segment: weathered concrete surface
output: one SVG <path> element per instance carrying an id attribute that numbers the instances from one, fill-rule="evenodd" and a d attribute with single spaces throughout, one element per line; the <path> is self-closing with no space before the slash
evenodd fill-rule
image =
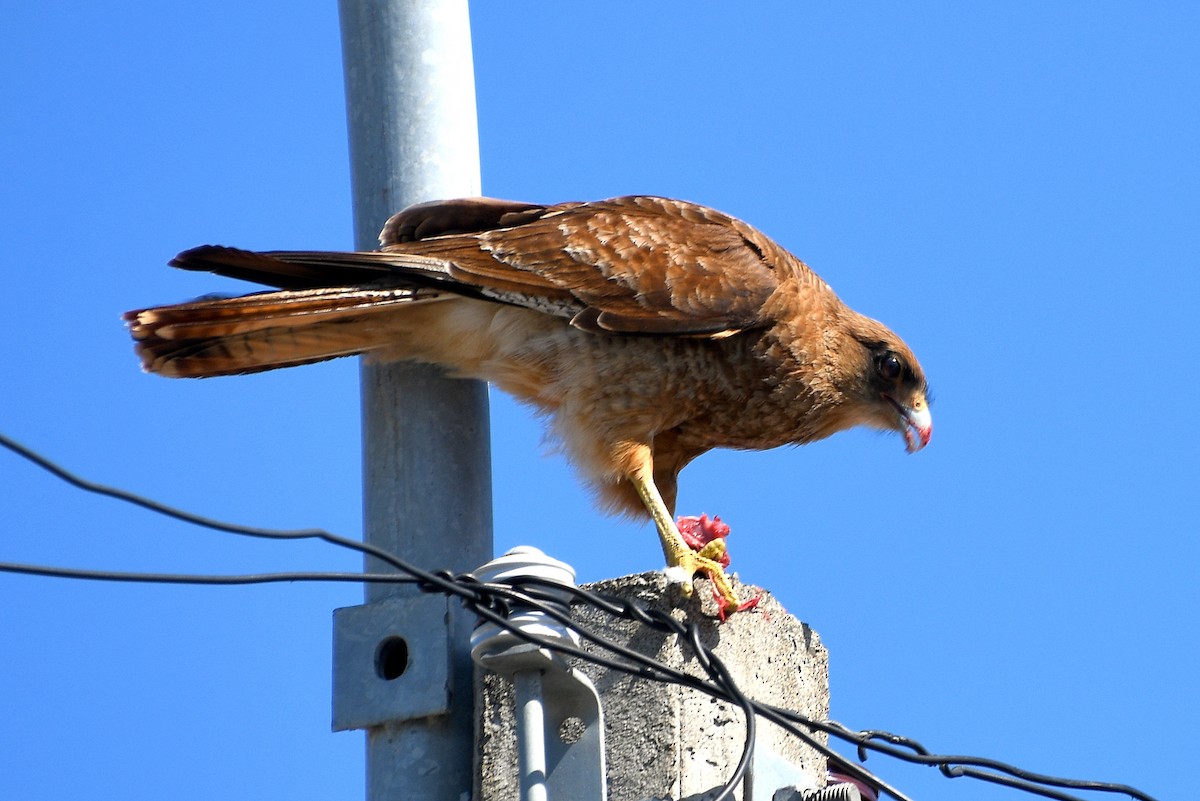
<path id="1" fill-rule="evenodd" d="M 600 694 L 605 717 L 610 801 L 642 801 L 649 799 L 696 801 L 715 795 L 737 763 L 744 745 L 745 727 L 740 709 L 693 690 L 643 679 L 582 662 L 576 666 L 591 678 Z M 658 571 L 604 581 L 587 587 L 593 591 L 636 601 L 646 607 L 669 611 L 676 619 L 701 623 L 703 639 L 727 665 L 741 689 L 753 699 L 799 711 L 812 719 L 828 717 L 827 654 L 816 633 L 784 610 L 771 596 L 754 587 L 736 584 L 739 597 L 764 596 L 756 610 L 735 614 L 723 625 L 710 616 L 716 611 L 705 582 L 697 582 L 696 600 L 684 601 Z M 478 677 L 477 694 L 478 801 L 514 801 L 518 798 L 512 688 L 508 680 L 489 673 Z M 825 759 L 769 722 L 759 719 L 755 771 L 760 783 L 753 795 L 769 798 L 772 789 L 762 785 L 779 780 L 782 761 L 787 784 L 814 787 L 824 785 Z M 574 606 L 572 612 L 578 624 L 670 666 L 700 676 L 704 674 L 691 653 L 676 638 L 628 621 L 617 621 L 587 606 Z"/>

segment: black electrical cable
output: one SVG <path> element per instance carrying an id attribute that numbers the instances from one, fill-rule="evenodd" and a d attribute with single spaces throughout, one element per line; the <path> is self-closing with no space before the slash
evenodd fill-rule
<path id="1" fill-rule="evenodd" d="M 472 612 L 529 642 L 612 669 L 658 681 L 683 685 L 740 706 L 746 719 L 746 738 L 741 759 L 715 800 L 729 799 L 749 767 L 756 736 L 756 716 L 762 715 L 828 757 L 842 769 L 900 801 L 911 800 L 861 766 L 850 763 L 810 734 L 818 730 L 857 746 L 862 761 L 869 749 L 911 763 L 935 766 L 948 778 L 969 777 L 1061 801 L 1085 801 L 1051 787 L 1123 794 L 1140 801 L 1156 801 L 1151 796 L 1126 785 L 1068 779 L 1031 772 L 988 758 L 932 754 L 916 740 L 877 730 L 855 732 L 835 721 L 814 721 L 796 712 L 755 702 L 744 695 L 721 660 L 701 640 L 699 627 L 625 600 L 535 579 L 523 581 L 521 587 L 482 583 L 472 574 L 453 575 L 446 571 L 429 572 L 416 567 L 384 549 L 317 529 L 279 530 L 248 527 L 214 520 L 176 509 L 128 492 L 82 479 L 0 433 L 0 444 L 77 488 L 121 500 L 181 521 L 225 532 L 270 539 L 316 539 L 370 555 L 399 570 L 400 574 L 377 574 L 302 572 L 214 576 L 125 572 L 0 563 L 0 571 L 81 579 L 186 584 L 249 584 L 294 581 L 384 582 L 415 584 L 420 590 L 458 597 Z M 577 625 L 560 602 L 538 591 L 538 584 L 571 593 L 575 599 L 609 614 L 676 635 L 689 646 L 707 676 L 707 680 L 676 670 Z M 621 658 L 613 659 L 565 643 L 528 634 L 509 622 L 507 614 L 514 606 L 539 611 L 571 627 L 591 643 Z"/>
<path id="2" fill-rule="evenodd" d="M 914 740 L 879 731 L 854 732 L 835 722 L 811 720 L 795 712 L 762 705 L 754 705 L 758 712 L 834 760 L 839 767 L 901 801 L 908 798 L 895 788 L 819 743 L 791 724 L 796 723 L 831 734 L 859 747 L 860 751 L 872 750 L 906 761 L 938 767 L 949 778 L 966 776 L 1063 801 L 1085 801 L 1077 797 L 1049 789 L 1046 785 L 1124 794 L 1143 801 L 1155 801 L 1151 796 L 1125 785 L 1065 779 L 1025 771 L 995 760 L 975 757 L 934 755 Z M 580 588 L 568 588 L 546 582 L 560 591 L 567 589 L 580 601 L 629 619 L 638 619 L 659 629 L 679 635 L 690 644 L 702 665 L 709 665 L 712 656 L 693 633 L 699 631 L 657 611 L 644 609 L 624 600 L 595 594 Z M 709 685 L 694 677 L 663 665 L 594 634 L 555 610 L 543 609 L 545 613 L 574 628 L 586 639 L 636 662 L 648 663 L 654 670 L 638 669 L 639 674 L 655 680 L 679 683 L 723 699 L 737 701 L 726 687 Z M 629 665 L 595 656 L 583 651 L 547 641 L 546 646 L 612 669 L 632 671 Z M 976 770 L 969 765 L 982 765 L 1010 776 Z M 888 744 L 904 745 L 910 752 L 902 751 Z M 534 605 L 534 600 L 524 600 L 526 606 Z"/>
<path id="3" fill-rule="evenodd" d="M 116 571 L 110 570 L 71 568 L 5 562 L 0 562 L 0 572 L 61 578 L 131 583 L 145 583 L 191 585 L 240 585 L 305 582 L 415 584 L 417 579 L 398 573 L 362 573 L 305 571 L 231 575 L 188 574 Z"/>
<path id="4" fill-rule="evenodd" d="M 728 801 L 741 783 L 752 760 L 756 738 L 756 722 L 753 705 L 737 688 L 723 663 L 705 647 L 697 651 L 711 676 L 725 682 L 728 689 L 717 687 L 716 692 L 700 679 L 677 671 L 640 654 L 636 661 L 650 663 L 641 669 L 568 644 L 560 639 L 545 638 L 528 632 L 512 624 L 507 617 L 490 608 L 480 609 L 467 605 L 482 618 L 501 627 L 527 642 L 613 670 L 618 670 L 665 683 L 681 683 L 725 700 L 732 700 L 741 706 L 746 720 L 747 731 L 741 756 L 737 765 L 712 801 Z M 568 625 L 571 629 L 610 650 L 628 650 L 580 627 L 559 606 L 550 606 L 507 585 L 480 585 L 488 591 L 495 591 L 525 609 L 534 608 Z M 693 624 L 690 639 L 700 645 L 699 628 Z M 675 676 L 686 680 L 681 682 L 675 680 Z"/>
<path id="5" fill-rule="evenodd" d="M 734 788 L 741 783 L 751 763 L 757 735 L 757 714 L 753 703 L 740 689 L 725 665 L 710 649 L 706 648 L 701 640 L 699 627 L 693 624 L 689 627 L 688 642 L 701 665 L 709 675 L 742 710 L 745 721 L 746 732 L 743 751 L 738 763 L 727 781 L 722 793 L 713 800 L 722 801 L 733 796 Z"/>
<path id="6" fill-rule="evenodd" d="M 69 484 L 84 491 L 116 499 L 173 519 L 210 529 L 258 538 L 285 540 L 316 539 L 357 552 L 373 556 L 414 578 L 424 591 L 431 586 L 447 594 L 463 597 L 469 595 L 469 590 L 453 581 L 449 574 L 428 572 L 408 563 L 386 550 L 365 542 L 344 537 L 319 529 L 280 530 L 244 526 L 213 519 L 178 509 L 127 491 L 86 480 L 71 473 L 55 463 L 0 433 L 0 445 L 19 455 Z"/>
<path id="7" fill-rule="evenodd" d="M 542 610 L 557 621 L 570 626 L 584 638 L 643 667 L 639 669 L 561 644 L 545 643 L 546 646 L 608 668 L 622 670 L 659 682 L 679 684 L 724 700 L 729 700 L 722 690 L 698 678 L 660 663 L 647 656 L 605 639 L 579 624 L 568 616 L 562 616 L 555 610 Z M 625 599 L 594 593 L 578 587 L 566 587 L 540 579 L 530 579 L 527 584 L 542 583 L 546 586 L 568 591 L 581 603 L 588 604 L 615 617 L 632 620 L 679 637 L 685 641 L 690 640 L 688 626 L 666 613 L 645 608 Z M 898 801 L 912 801 L 906 795 L 863 767 L 848 761 L 819 740 L 790 722 L 776 719 L 774 722 L 837 765 L 846 773 L 886 792 Z M 798 721 L 806 720 L 797 713 L 793 713 Z"/>

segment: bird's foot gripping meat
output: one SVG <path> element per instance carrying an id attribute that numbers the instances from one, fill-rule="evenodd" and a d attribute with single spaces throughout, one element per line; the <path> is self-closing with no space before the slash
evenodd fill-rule
<path id="1" fill-rule="evenodd" d="M 729 614 L 754 608 L 760 601 L 759 595 L 744 602 L 738 599 L 725 570 L 731 562 L 725 542 L 731 528 L 716 516 L 710 518 L 705 514 L 698 516 L 682 516 L 676 519 L 676 526 L 681 538 L 691 551 L 690 555 L 684 554 L 678 567 L 686 573 L 686 580 L 690 583 L 691 576 L 701 572 L 710 580 L 720 620 L 724 621 Z"/>
<path id="2" fill-rule="evenodd" d="M 680 517 L 679 522 L 688 532 L 686 537 L 674 520 L 653 480 L 653 462 L 650 448 L 643 443 L 632 443 L 625 452 L 634 466 L 626 475 L 637 491 L 656 526 L 667 562 L 668 579 L 681 585 L 685 598 L 693 594 L 692 579 L 698 573 L 707 576 L 711 581 L 720 619 L 724 620 L 729 614 L 754 607 L 758 602 L 757 598 L 745 603 L 739 600 L 724 569 L 729 563 L 724 540 L 731 530 L 716 517 L 709 519 L 705 514 L 698 517 Z"/>
<path id="3" fill-rule="evenodd" d="M 694 551 L 715 559 L 723 568 L 729 566 L 730 560 L 724 541 L 731 531 L 730 527 L 717 516 L 710 518 L 705 513 L 698 516 L 681 516 L 676 519 L 676 526 L 684 542 Z"/>

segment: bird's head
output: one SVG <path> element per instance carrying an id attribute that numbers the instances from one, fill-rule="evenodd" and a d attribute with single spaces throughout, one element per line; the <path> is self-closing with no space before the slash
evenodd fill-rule
<path id="1" fill-rule="evenodd" d="M 908 452 L 915 453 L 927 445 L 932 434 L 932 420 L 929 408 L 928 385 L 922 369 L 911 351 L 900 338 L 880 323 L 862 317 L 851 327 L 850 336 L 843 351 L 842 389 L 852 409 L 850 425 L 860 424 L 879 429 L 897 431 L 904 437 Z"/>

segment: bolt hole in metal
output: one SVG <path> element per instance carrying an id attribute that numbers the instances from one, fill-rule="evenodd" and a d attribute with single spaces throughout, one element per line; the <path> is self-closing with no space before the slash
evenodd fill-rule
<path id="1" fill-rule="evenodd" d="M 582 738 L 586 731 L 586 726 L 581 718 L 572 716 L 564 719 L 558 728 L 557 734 L 561 742 L 568 745 L 572 745 L 578 742 Z"/>
<path id="2" fill-rule="evenodd" d="M 389 681 L 399 678 L 407 669 L 409 665 L 409 649 L 406 641 L 400 637 L 392 636 L 381 641 L 376 649 L 375 658 L 375 671 L 380 678 Z"/>

